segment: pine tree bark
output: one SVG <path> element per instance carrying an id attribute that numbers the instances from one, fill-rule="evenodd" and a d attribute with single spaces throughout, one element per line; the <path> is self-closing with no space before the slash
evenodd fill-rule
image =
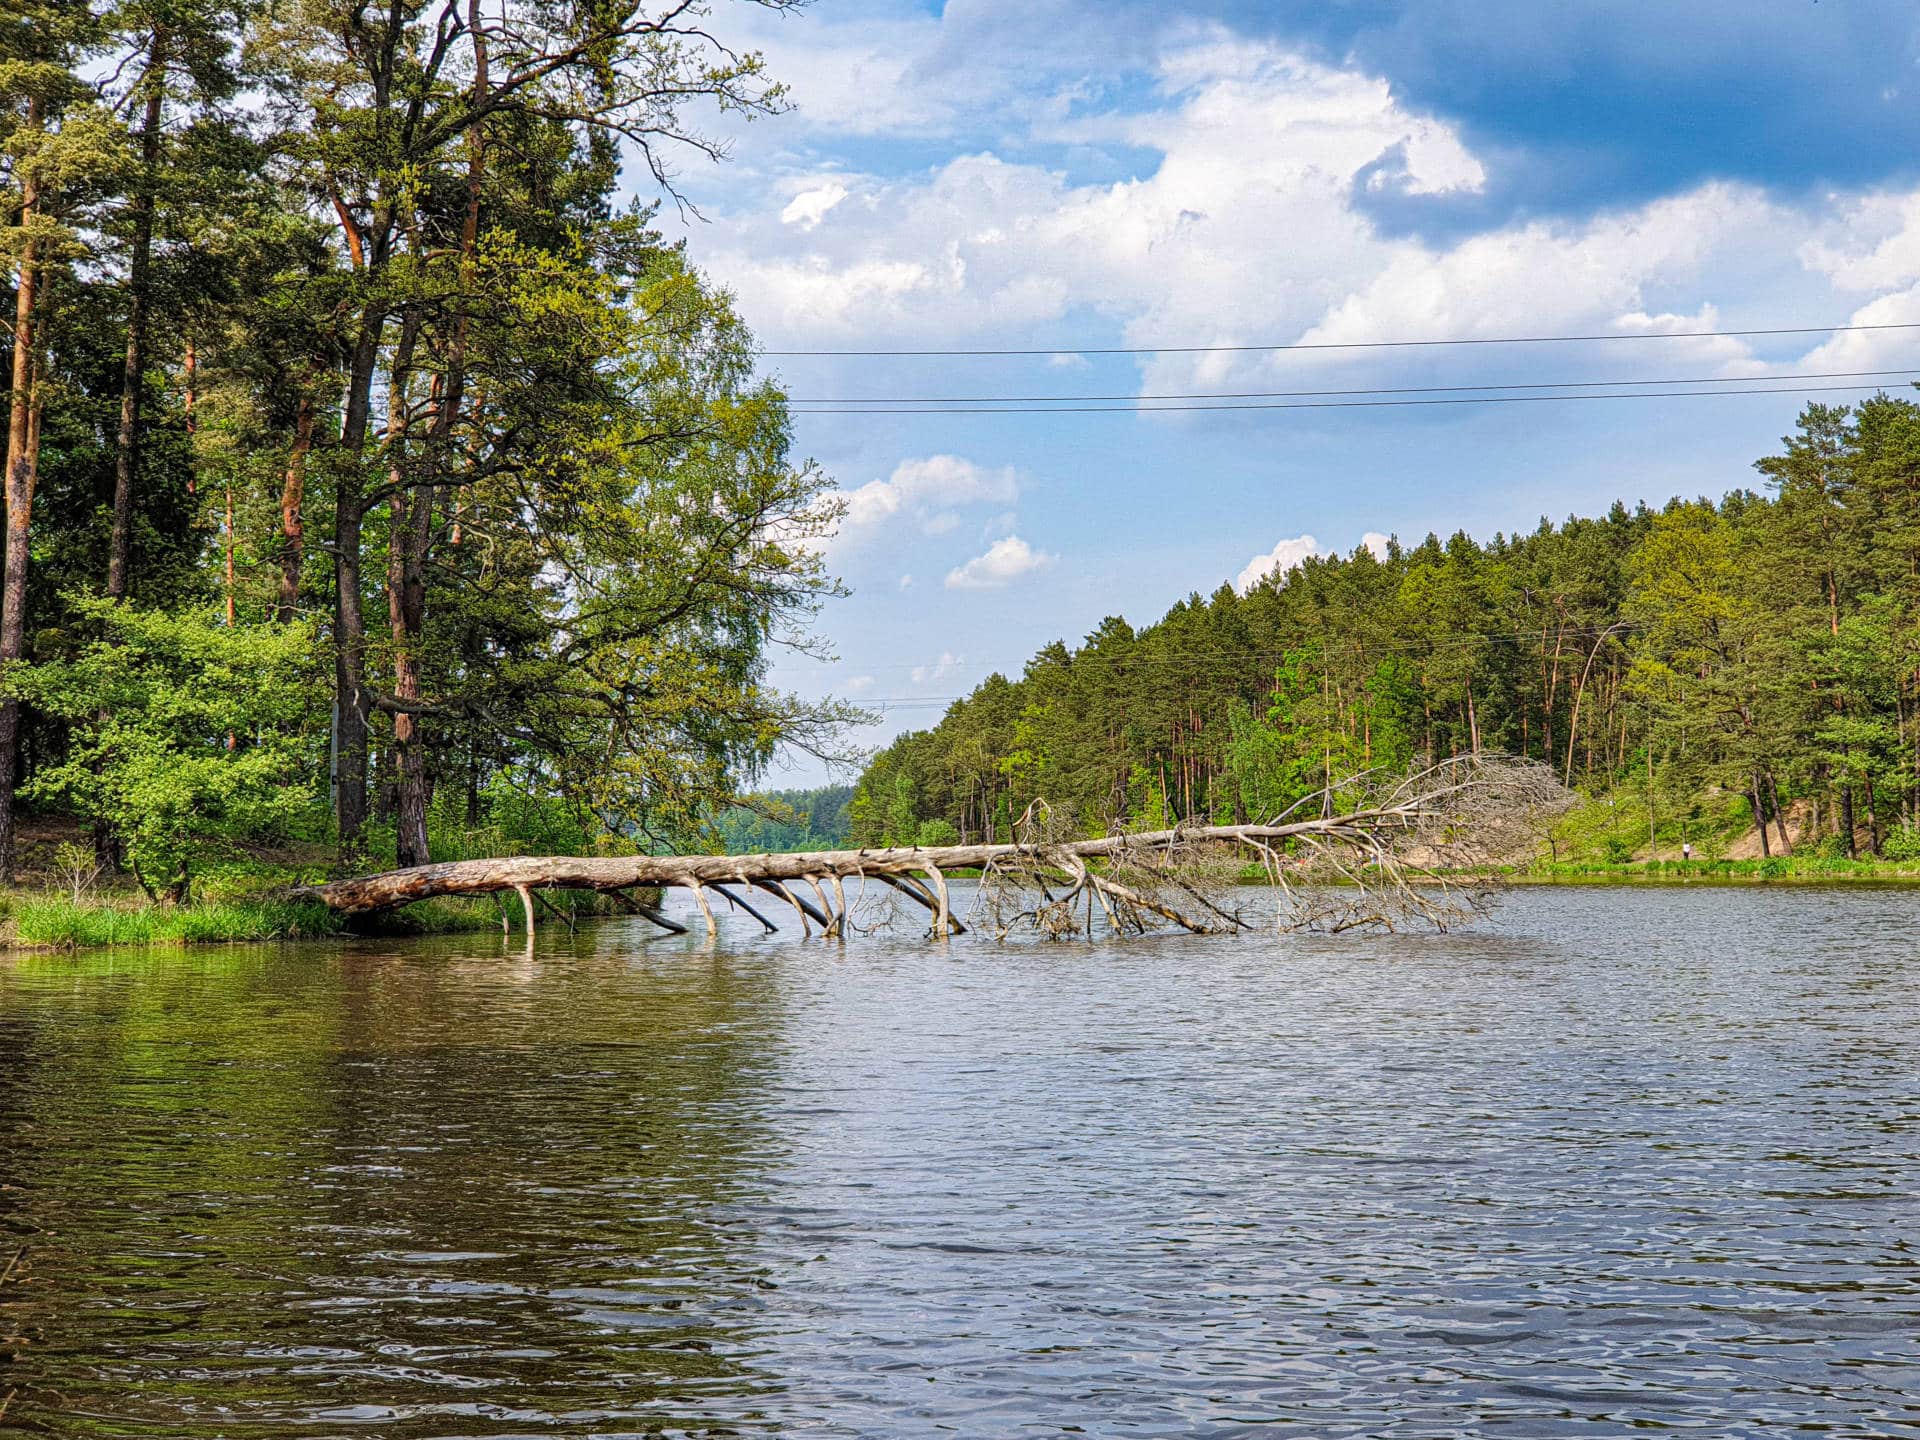
<path id="1" fill-rule="evenodd" d="M 37 319 L 41 285 L 38 250 L 32 228 L 38 212 L 38 187 L 30 173 L 24 178 L 20 215 L 26 236 L 18 265 L 4 500 L 5 506 L 4 580 L 0 582 L 0 668 L 22 659 L 32 498 L 37 478 L 39 397 L 36 392 Z M 11 698 L 0 703 L 0 881 L 11 884 L 16 876 L 16 829 L 14 809 L 14 784 L 18 767 L 21 701 Z M 39 124 L 39 101 L 28 103 L 27 125 Z"/>
<path id="2" fill-rule="evenodd" d="M 344 407 L 334 529 L 334 641 L 335 671 L 334 808 L 339 850 L 343 864 L 356 860 L 363 850 L 368 811 L 368 756 L 370 704 L 365 685 L 365 628 L 361 553 L 365 513 L 365 494 L 361 473 L 372 400 L 372 381 L 377 363 L 384 316 L 371 306 L 363 316 L 351 358 Z"/>
<path id="3" fill-rule="evenodd" d="M 127 598 L 130 581 L 130 542 L 141 408 L 147 360 L 145 342 L 164 88 L 167 36 L 164 26 L 154 27 L 142 82 L 145 96 L 140 148 L 140 177 L 132 201 L 134 227 L 129 257 L 127 334 L 123 368 L 120 417 L 116 443 L 115 473 L 106 593 L 115 602 Z"/>

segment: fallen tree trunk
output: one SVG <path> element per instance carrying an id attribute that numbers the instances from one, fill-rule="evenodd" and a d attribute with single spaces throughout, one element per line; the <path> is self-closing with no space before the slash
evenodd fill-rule
<path id="1" fill-rule="evenodd" d="M 1050 836 L 1046 808 L 1035 802 L 1009 842 L 721 856 L 523 857 L 430 864 L 294 890 L 343 914 L 367 914 L 434 897 L 516 892 L 531 921 L 530 890 L 568 888 L 614 894 L 638 886 L 713 889 L 771 928 L 773 922 L 722 887 L 762 890 L 835 937 L 856 929 L 844 882 L 872 880 L 928 910 L 931 935 L 955 934 L 966 928 L 950 911 L 944 872 L 974 869 L 982 874 L 979 907 L 1001 936 L 1024 920 L 1047 934 L 1077 933 L 1076 903 L 1084 901 L 1089 923 L 1096 901 L 1112 930 L 1141 932 L 1163 921 L 1200 934 L 1248 928 L 1226 888 L 1252 860 L 1284 894 L 1293 926 L 1339 929 L 1416 919 L 1443 926 L 1477 909 L 1476 886 L 1460 884 L 1443 872 L 1486 862 L 1542 814 L 1564 808 L 1566 792 L 1542 765 L 1483 756 L 1451 761 L 1386 786 L 1358 777 L 1297 803 L 1288 814 L 1318 807 L 1310 818 L 1232 825 L 1192 825 L 1079 840 Z M 1358 894 L 1328 900 L 1324 888 L 1296 889 L 1297 882 L 1319 878 L 1345 882 Z M 1328 800 L 1363 793 L 1368 802 L 1335 814 Z M 813 888 L 819 906 L 796 891 L 802 883 Z"/>

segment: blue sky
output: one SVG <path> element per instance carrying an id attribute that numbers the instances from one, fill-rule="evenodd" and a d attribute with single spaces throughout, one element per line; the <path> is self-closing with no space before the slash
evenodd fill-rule
<path id="1" fill-rule="evenodd" d="M 712 23 L 792 86 L 793 113 L 729 129 L 732 159 L 681 173 L 704 218 L 683 223 L 694 260 L 726 286 L 768 350 L 1265 344 L 1566 333 L 1647 333 L 1920 320 L 1920 10 L 1908 4 L 1801 0 L 1444 0 L 1154 4 L 1146 0 L 822 1 L 785 15 L 722 0 Z M 774 678 L 801 692 L 892 702 L 867 744 L 938 719 L 940 704 L 1058 637 L 1075 643 L 1109 613 L 1144 625 L 1185 594 L 1243 582 L 1312 548 L 1348 550 L 1374 536 L 1529 529 L 1543 517 L 1742 486 L 1800 406 L 1795 394 L 1595 403 L 1162 415 L 801 416 L 798 443 L 836 478 L 851 508 L 826 557 L 854 593 L 821 616 L 837 662 L 779 661 Z M 798 400 L 967 395 L 1144 394 L 1612 379 L 1767 377 L 1813 371 L 1893 370 L 1920 362 L 1920 330 L 1750 339 L 1675 339 L 1587 345 L 1084 358 L 778 358 L 764 362 Z M 800 764 L 771 782 L 812 783 L 819 770 Z"/>

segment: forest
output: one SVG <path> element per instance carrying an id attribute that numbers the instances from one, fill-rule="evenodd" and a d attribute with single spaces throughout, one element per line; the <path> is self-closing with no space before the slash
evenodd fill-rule
<path id="1" fill-rule="evenodd" d="M 1808 406 L 1777 452 L 1757 462 L 1758 482 L 1722 496 L 1612 509 L 1480 543 L 1466 534 L 1306 561 L 1249 589 L 1191 596 L 1143 630 L 1109 616 L 1076 648 L 1057 641 L 1036 653 L 1016 680 L 992 675 L 931 729 L 903 735 L 872 760 L 849 807 L 854 839 L 865 845 L 1000 837 L 1040 797 L 1083 833 L 1200 821 L 1263 821 L 1345 775 L 1491 751 L 1542 760 L 1589 797 L 1588 834 L 1615 861 L 1746 842 L 1757 855 L 1920 856 L 1920 404 L 1882 394 L 1853 407 Z"/>
<path id="2" fill-rule="evenodd" d="M 813 612 L 837 590 L 814 545 L 840 514 L 828 477 L 794 454 L 785 397 L 754 377 L 755 341 L 730 302 L 654 224 L 658 204 L 687 205 L 676 166 L 723 156 L 699 117 L 774 115 L 787 103 L 758 58 L 714 37 L 699 6 L 216 0 L 23 1 L 0 18 L 0 239 L 6 263 L 0 373 L 7 390 L 4 581 L 0 602 L 0 879 L 16 879 L 28 830 L 49 816 L 82 826 L 97 867 L 168 901 L 188 900 L 202 871 L 266 854 L 319 856 L 335 872 L 466 854 L 697 846 L 780 746 L 832 757 L 848 710 L 783 694 L 765 682 L 771 653 L 814 650 Z"/>

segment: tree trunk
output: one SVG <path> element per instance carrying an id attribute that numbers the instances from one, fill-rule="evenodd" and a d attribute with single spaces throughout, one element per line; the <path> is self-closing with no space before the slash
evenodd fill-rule
<path id="1" fill-rule="evenodd" d="M 1766 811 L 1763 804 L 1763 793 L 1758 768 L 1750 772 L 1750 788 L 1749 795 L 1755 824 L 1757 829 L 1762 856 L 1770 857 L 1771 853 L 1768 836 Z"/>
<path id="2" fill-rule="evenodd" d="M 31 506 L 37 475 L 38 426 L 37 422 L 36 327 L 40 282 L 36 240 L 27 238 L 19 259 L 9 415 L 7 465 L 4 487 L 5 511 L 4 580 L 0 584 L 0 666 L 20 660 L 23 650 Z M 14 783 L 18 766 L 21 701 L 9 698 L 0 704 L 0 882 L 13 883 L 16 871 Z M 22 192 L 21 223 L 30 238 L 38 200 L 37 187 L 29 177 Z M 39 101 L 29 100 L 26 123 L 32 127 L 39 121 Z"/>
<path id="3" fill-rule="evenodd" d="M 469 329 L 467 309 L 462 303 L 455 314 L 443 375 L 439 378 L 422 477 L 409 488 L 400 488 L 392 499 L 392 528 L 387 581 L 390 631 L 394 647 L 395 698 L 400 702 L 394 713 L 397 861 L 401 867 L 428 863 L 429 856 L 427 815 L 432 795 L 423 717 L 404 708 L 422 700 L 421 647 L 426 609 L 426 565 L 430 551 L 434 495 L 451 468 L 455 434 L 463 401 Z M 473 287 L 486 159 L 484 134 L 477 120 L 467 127 L 468 174 L 466 204 L 462 222 L 460 272 L 463 292 Z M 479 0 L 468 0 L 468 30 L 473 59 L 472 100 L 476 116 L 490 93 L 488 33 Z"/>
<path id="4" fill-rule="evenodd" d="M 1780 834 L 1781 852 L 1784 856 L 1790 856 L 1794 853 L 1788 829 L 1786 813 L 1779 799 L 1776 778 L 1770 768 L 1766 772 L 1769 799 Z"/>
<path id="5" fill-rule="evenodd" d="M 1846 855 L 1850 859 L 1857 858 L 1857 849 L 1855 837 L 1855 815 L 1850 774 L 1844 773 L 1838 791 L 1839 824 L 1844 838 Z M 1847 752 L 1843 746 L 1843 756 Z"/>
<path id="6" fill-rule="evenodd" d="M 344 406 L 334 532 L 335 769 L 334 808 L 342 863 L 352 863 L 361 853 L 367 819 L 369 707 L 364 680 L 365 627 L 362 600 L 361 552 L 365 504 L 361 471 L 372 400 L 372 384 L 385 317 L 373 305 L 364 313 L 352 355 Z"/>
<path id="7" fill-rule="evenodd" d="M 167 31 L 156 25 L 152 36 L 143 83 L 146 92 L 140 146 L 140 178 L 131 202 L 134 224 L 129 258 L 127 335 L 124 359 L 106 593 L 111 600 L 124 600 L 128 593 L 133 493 L 146 365 L 145 336 L 161 125 Z"/>

